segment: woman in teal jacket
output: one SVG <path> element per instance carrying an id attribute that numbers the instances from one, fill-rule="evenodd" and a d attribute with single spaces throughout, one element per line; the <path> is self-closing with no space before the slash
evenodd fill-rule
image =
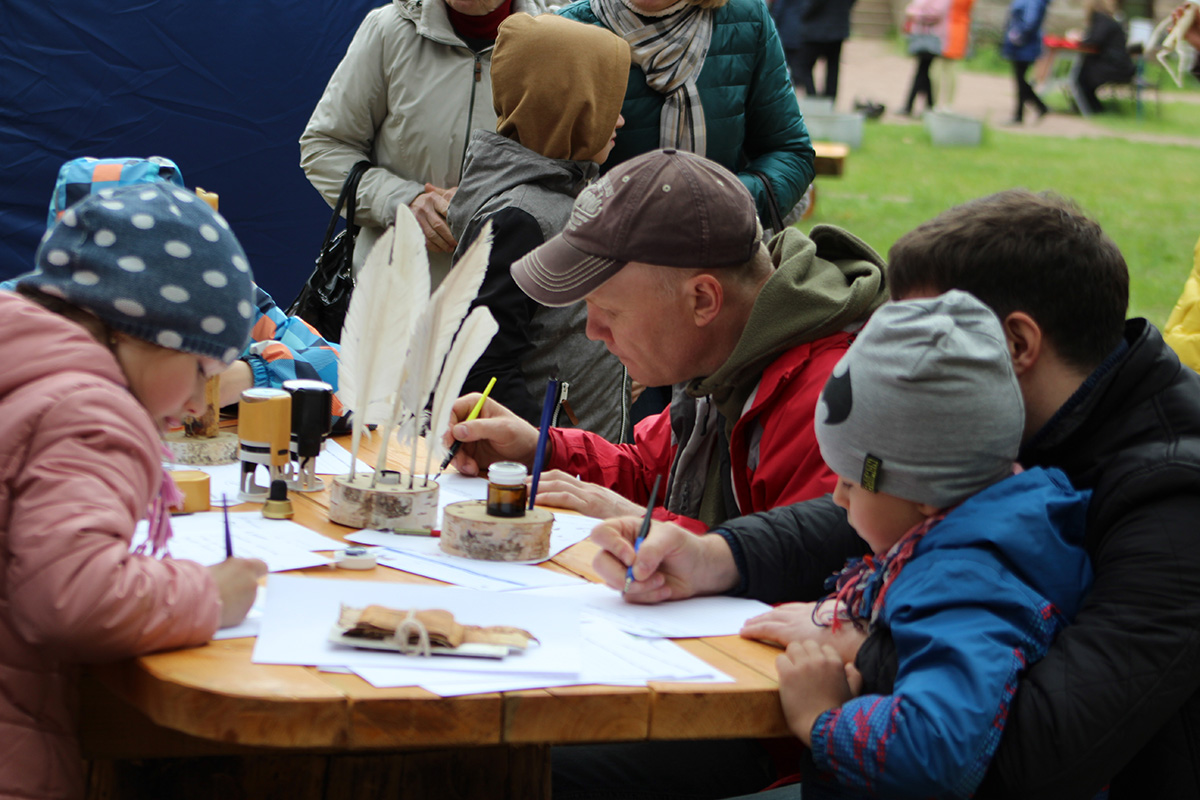
<path id="1" fill-rule="evenodd" d="M 760 0 L 579 0 L 558 11 L 565 17 L 611 29 L 630 42 L 634 61 L 622 110 L 625 124 L 605 168 L 660 147 L 674 147 L 703 155 L 736 173 L 756 199 L 760 218 L 769 222 L 771 195 L 783 217 L 801 200 L 814 175 L 814 152 L 786 70 L 782 45 L 765 3 Z"/>

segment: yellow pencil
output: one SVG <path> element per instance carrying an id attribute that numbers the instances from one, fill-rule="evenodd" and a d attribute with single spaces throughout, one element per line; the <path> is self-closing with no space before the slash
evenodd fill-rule
<path id="1" fill-rule="evenodd" d="M 468 415 L 465 421 L 467 422 L 475 420 L 481 412 L 483 406 L 496 382 L 496 377 L 492 376 L 479 399 Z M 438 473 L 439 477 L 449 465 L 461 446 L 461 442 L 455 440 L 449 448 L 448 454 L 442 463 Z"/>

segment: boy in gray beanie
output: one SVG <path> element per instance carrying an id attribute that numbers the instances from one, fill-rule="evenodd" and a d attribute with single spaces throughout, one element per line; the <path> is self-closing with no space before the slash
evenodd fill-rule
<path id="1" fill-rule="evenodd" d="M 869 635 L 850 665 L 823 636 L 791 644 L 778 661 L 781 698 L 791 729 L 811 748 L 803 796 L 910 796 L 967 797 L 976 789 L 998 744 L 1007 708 L 1022 670 L 1042 656 L 1059 630 L 1073 618 L 1091 582 L 1090 564 L 1081 546 L 1089 492 L 1076 492 L 1060 470 L 1013 471 L 1023 424 L 1022 398 L 999 321 L 989 309 L 969 294 L 952 291 L 937 297 L 885 304 L 877 311 L 834 370 L 816 408 L 816 433 L 823 457 L 839 478 L 834 498 L 874 554 L 851 562 L 831 582 L 834 592 L 814 607 L 814 620 L 823 615 L 835 632 L 846 620 Z"/>

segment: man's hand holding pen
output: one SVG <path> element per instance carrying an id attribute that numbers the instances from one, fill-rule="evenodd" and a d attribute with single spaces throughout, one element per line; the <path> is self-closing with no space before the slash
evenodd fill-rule
<path id="1" fill-rule="evenodd" d="M 606 585 L 619 591 L 624 589 L 628 567 L 632 566 L 634 579 L 624 597 L 627 602 L 648 604 L 703 595 L 719 594 L 735 587 L 739 579 L 724 537 L 714 534 L 698 535 L 672 523 L 653 521 L 641 546 L 635 551 L 634 543 L 642 524 L 641 516 L 627 516 L 607 520 L 595 527 L 588 538 L 601 548 L 593 562 L 593 567 Z"/>
<path id="2" fill-rule="evenodd" d="M 465 421 L 480 398 L 479 392 L 462 396 L 453 404 L 449 428 L 442 439 L 448 447 L 455 439 L 462 444 L 452 463 L 461 474 L 469 476 L 484 475 L 489 465 L 497 461 L 516 461 L 532 468 L 539 430 L 489 397 L 484 403 L 476 419 Z"/>

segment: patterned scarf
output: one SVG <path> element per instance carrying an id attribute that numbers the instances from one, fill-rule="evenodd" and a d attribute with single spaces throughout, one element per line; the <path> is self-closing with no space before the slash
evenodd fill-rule
<path id="1" fill-rule="evenodd" d="M 902 537 L 882 556 L 869 555 L 849 561 L 842 571 L 833 577 L 834 591 L 817 603 L 813 613 L 814 622 L 829 625 L 834 631 L 838 630 L 842 622 L 849 621 L 859 628 L 862 621 L 873 623 L 881 610 L 888 590 L 905 565 L 910 561 L 917 545 L 928 531 L 945 517 L 951 509 L 944 509 L 915 526 Z M 835 606 L 832 618 L 828 623 L 818 622 L 818 612 L 827 601 L 833 601 Z"/>
<path id="2" fill-rule="evenodd" d="M 625 39 L 631 45 L 633 62 L 643 70 L 648 85 L 665 98 L 660 118 L 660 147 L 675 148 L 706 156 L 706 129 L 704 112 L 695 82 L 705 61 L 712 35 L 712 11 L 689 4 L 681 10 L 648 23 L 618 0 L 591 0 L 590 7 L 602 24 Z"/>

